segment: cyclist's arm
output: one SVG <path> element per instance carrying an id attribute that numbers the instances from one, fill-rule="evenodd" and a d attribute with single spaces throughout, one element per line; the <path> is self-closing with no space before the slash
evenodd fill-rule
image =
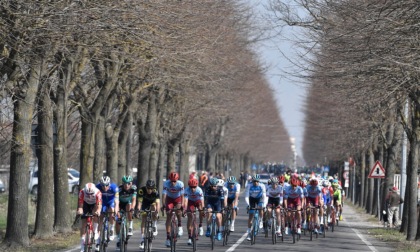
<path id="1" fill-rule="evenodd" d="M 233 203 L 233 205 L 236 209 L 238 205 L 239 192 L 236 192 L 235 195 L 235 199 Z"/>

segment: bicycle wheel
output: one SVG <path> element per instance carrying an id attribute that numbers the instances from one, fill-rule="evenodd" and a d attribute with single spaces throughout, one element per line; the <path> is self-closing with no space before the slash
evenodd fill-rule
<path id="1" fill-rule="evenodd" d="M 276 219 L 272 217 L 271 220 L 271 226 L 272 242 L 274 244 L 276 244 L 277 240 L 277 235 L 276 231 L 277 231 Z"/>
<path id="2" fill-rule="evenodd" d="M 197 241 L 197 226 L 195 221 L 193 218 L 193 227 L 191 235 L 192 239 L 193 251 L 194 252 L 196 251 Z"/>
<path id="3" fill-rule="evenodd" d="M 120 251 L 123 252 L 125 251 L 124 242 L 125 244 L 125 226 L 124 219 L 121 223 L 120 230 Z"/>
<path id="4" fill-rule="evenodd" d="M 171 224 L 171 252 L 175 252 L 176 250 L 177 231 L 177 227 L 176 223 L 174 219 L 172 219 Z M 173 216 L 172 218 L 177 218 Z M 175 214 L 174 212 L 173 215 Z"/>
<path id="5" fill-rule="evenodd" d="M 334 228 L 336 220 L 336 217 L 335 210 L 332 210 L 331 219 L 331 231 L 334 232 Z"/>
<path id="6" fill-rule="evenodd" d="M 89 225 L 86 225 L 85 232 L 84 250 L 85 251 L 89 251 L 90 234 L 90 230 Z"/>
<path id="7" fill-rule="evenodd" d="M 255 244 L 256 236 L 258 231 L 259 225 L 259 221 L 257 216 L 254 216 L 253 225 L 252 224 L 251 235 L 251 245 L 254 245 Z"/>
<path id="8" fill-rule="evenodd" d="M 100 251 L 106 252 L 107 248 L 108 236 L 108 222 L 106 218 L 103 222 L 101 234 L 101 236 Z"/>
<path id="9" fill-rule="evenodd" d="M 210 237 L 211 241 L 211 247 L 212 251 L 214 249 L 215 235 L 216 229 L 215 231 L 216 227 L 216 223 L 215 220 L 212 220 L 211 229 L 211 233 Z"/>

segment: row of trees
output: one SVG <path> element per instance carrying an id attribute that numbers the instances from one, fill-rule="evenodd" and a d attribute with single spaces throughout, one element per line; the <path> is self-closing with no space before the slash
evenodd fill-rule
<path id="1" fill-rule="evenodd" d="M 104 170 L 116 183 L 124 174 L 130 174 L 133 166 L 138 166 L 138 184 L 143 185 L 148 178 L 156 179 L 159 183 L 167 172 L 176 169 L 175 158 L 178 152 L 180 177 L 185 181 L 188 174 L 188 158 L 190 154 L 202 153 L 206 156 L 205 168 L 210 171 L 222 171 L 229 165 L 238 176 L 239 169 L 246 169 L 251 161 L 288 161 L 291 156 L 289 137 L 281 120 L 275 100 L 264 76 L 264 68 L 252 50 L 252 40 L 260 35 L 253 32 L 249 9 L 235 1 L 212 0 L 208 1 L 110 1 L 35 1 L 11 0 L 0 3 L 0 57 L 1 141 L 2 161 L 10 163 L 9 199 L 6 236 L 2 244 L 3 248 L 15 250 L 29 245 L 28 212 L 28 169 L 31 156 L 31 125 L 38 124 L 37 150 L 39 178 L 37 213 L 34 234 L 35 238 L 48 238 L 55 232 L 69 232 L 71 224 L 70 210 L 76 207 L 69 205 L 67 187 L 67 171 L 68 163 L 81 169 L 80 186 L 92 181 L 97 182 Z"/>
<path id="2" fill-rule="evenodd" d="M 272 0 L 270 7 L 274 15 L 272 20 L 280 26 L 296 26 L 301 28 L 302 35 L 299 40 L 301 60 L 298 64 L 305 70 L 306 76 L 297 76 L 308 83 L 309 91 L 305 110 L 306 114 L 305 136 L 303 145 L 304 157 L 308 163 L 324 163 L 324 159 L 342 164 L 349 157 L 354 157 L 357 164 L 356 185 L 360 182 L 361 186 L 352 197 L 371 214 L 377 213 L 378 206 L 375 191 L 381 190 L 381 203 L 394 181 L 394 174 L 398 172 L 403 161 L 407 160 L 407 181 L 405 185 L 403 222 L 400 231 L 406 233 L 407 240 L 420 240 L 420 226 L 417 214 L 417 187 L 419 160 L 420 126 L 419 44 L 418 5 L 415 1 L 364 1 L 358 0 L 338 1 L 297 0 L 289 4 Z M 374 179 L 367 179 L 367 174 L 373 166 L 376 160 L 380 160 L 386 170 L 386 176 L 380 188 L 376 188 Z M 404 134 L 408 140 L 408 157 L 403 157 L 401 150 Z"/>

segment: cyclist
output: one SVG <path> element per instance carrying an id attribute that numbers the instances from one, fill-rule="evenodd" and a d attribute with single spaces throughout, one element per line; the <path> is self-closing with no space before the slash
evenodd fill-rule
<path id="1" fill-rule="evenodd" d="M 162 199 L 162 204 L 166 205 L 162 208 L 165 208 L 167 212 L 166 227 L 167 237 L 165 245 L 170 248 L 171 244 L 170 240 L 171 226 L 171 220 L 172 216 L 171 212 L 173 208 L 177 209 L 176 213 L 178 221 L 178 235 L 181 236 L 183 235 L 183 231 L 181 221 L 182 214 L 182 210 L 181 206 L 184 201 L 184 183 L 179 180 L 179 174 L 175 172 L 171 172 L 168 177 L 163 186 Z"/>
<path id="2" fill-rule="evenodd" d="M 222 188 L 218 187 L 218 179 L 214 177 L 210 179 L 210 185 L 207 189 L 205 193 L 205 206 L 207 209 L 208 214 L 207 221 L 207 226 L 206 237 L 210 237 L 210 230 L 211 232 L 210 226 L 212 211 L 217 211 L 216 217 L 217 229 L 217 240 L 221 241 L 222 237 L 222 233 L 223 229 L 222 222 L 222 215 L 220 212 L 222 209 L 222 205 L 221 200 L 223 200 L 223 207 L 226 207 L 227 203 L 227 197 L 224 197 L 224 192 Z"/>
<path id="3" fill-rule="evenodd" d="M 306 189 L 307 184 L 307 180 L 305 178 L 301 178 L 303 179 L 300 179 L 300 186 L 303 190 L 304 198 L 303 198 L 301 203 L 302 207 L 302 209 L 306 209 L 307 205 L 307 199 L 306 201 L 307 193 L 307 187 Z M 305 229 L 306 227 L 307 229 L 306 216 L 306 211 L 302 211 L 302 221 Z"/>
<path id="4" fill-rule="evenodd" d="M 299 186 L 300 183 L 298 179 L 294 177 L 292 177 L 290 181 L 290 186 L 286 187 L 284 193 L 284 203 L 287 208 L 299 210 L 296 212 L 297 226 L 297 233 L 301 235 L 301 216 L 300 212 L 302 208 L 301 207 L 301 203 L 304 197 L 303 189 Z M 291 220 L 291 216 L 290 211 L 287 215 L 290 226 Z M 285 234 L 289 234 L 289 227 L 286 227 Z"/>
<path id="5" fill-rule="evenodd" d="M 233 206 L 231 207 L 235 210 L 233 211 L 232 212 L 232 220 L 230 228 L 230 232 L 234 232 L 234 226 L 237 213 L 238 202 L 240 190 L 241 185 L 237 182 L 235 177 L 234 176 L 230 176 L 227 181 L 225 185 L 227 187 L 228 191 L 227 202 L 228 206 Z"/>
<path id="6" fill-rule="evenodd" d="M 308 206 L 311 205 L 311 206 L 319 208 L 320 204 L 320 200 L 322 192 L 320 187 L 318 185 L 318 180 L 315 178 L 311 178 L 308 185 L 306 187 L 307 192 L 306 193 L 306 201 Z M 315 213 L 313 217 L 316 223 L 314 230 L 315 233 L 318 233 L 319 221 L 318 215 L 318 211 L 314 211 Z"/>
<path id="7" fill-rule="evenodd" d="M 195 178 L 193 178 L 188 181 L 188 188 L 186 188 L 184 196 L 185 200 L 184 205 L 187 212 L 188 218 L 187 224 L 188 230 L 188 240 L 187 244 L 192 246 L 192 227 L 193 229 L 192 222 L 193 212 L 194 212 L 196 208 L 200 210 L 202 210 L 204 205 L 204 200 L 202 188 L 198 187 L 198 180 Z M 203 235 L 203 231 L 202 224 L 203 215 L 204 214 L 200 213 L 199 218 L 199 235 L 201 236 Z"/>
<path id="8" fill-rule="evenodd" d="M 342 213 L 341 202 L 341 198 L 342 194 L 341 193 L 341 189 L 339 188 L 339 184 L 337 179 L 335 179 L 334 181 L 333 179 L 332 187 L 334 192 L 333 195 L 333 201 L 334 206 L 337 210 L 337 221 L 338 219 L 342 220 L 341 213 Z"/>
<path id="9" fill-rule="evenodd" d="M 129 226 L 127 235 L 132 237 L 133 233 L 133 213 L 136 202 L 137 187 L 132 184 L 133 178 L 129 175 L 127 176 L 123 176 L 122 179 L 123 184 L 119 186 L 119 209 L 125 211 L 127 215 L 127 219 L 129 223 Z M 116 230 L 119 235 L 120 229 L 120 221 L 117 221 L 116 226 Z M 118 235 L 118 240 L 116 246 L 118 251 L 120 248 L 120 238 Z M 117 212 L 117 219 L 121 219 L 120 213 L 121 212 Z"/>
<path id="10" fill-rule="evenodd" d="M 225 183 L 223 179 L 218 179 L 217 187 L 222 189 L 224 193 L 225 196 L 229 195 L 228 194 L 228 190 L 226 186 L 225 188 Z M 221 199 L 220 198 L 222 207 L 225 204 L 223 203 L 225 199 Z"/>
<path id="11" fill-rule="evenodd" d="M 102 193 L 102 209 L 101 213 L 107 213 L 109 217 L 109 233 L 110 237 L 109 238 L 111 241 L 114 240 L 114 227 L 115 223 L 114 218 L 114 213 L 119 211 L 119 188 L 115 183 L 111 183 L 109 176 L 103 176 L 100 181 L 96 186 Z M 97 241 L 96 250 L 99 251 L 100 237 L 100 231 L 99 233 L 99 237 Z M 103 218 L 99 218 L 99 227 L 102 227 Z"/>
<path id="12" fill-rule="evenodd" d="M 160 206 L 159 192 L 157 190 L 155 181 L 150 179 L 146 182 L 146 186 L 141 187 L 138 191 L 137 196 L 136 217 L 139 217 L 139 212 L 142 210 L 148 210 L 155 211 L 155 214 L 153 216 L 153 236 L 157 236 L 158 233 L 157 228 L 157 220 L 159 212 Z M 147 215 L 146 213 L 143 213 L 141 217 L 142 218 L 141 225 L 141 240 L 139 248 L 144 250 L 144 233 Z"/>
<path id="13" fill-rule="evenodd" d="M 79 191 L 78 202 L 78 206 L 77 213 L 78 215 L 87 214 L 94 214 L 93 221 L 93 225 L 95 236 L 99 235 L 98 234 L 98 216 L 100 216 L 100 212 L 102 207 L 102 195 L 99 189 L 92 183 L 87 183 L 83 189 Z M 82 217 L 82 222 L 80 230 L 81 239 L 80 242 L 82 252 L 84 251 L 85 236 L 86 224 L 87 224 L 86 219 Z"/>
<path id="14" fill-rule="evenodd" d="M 245 200 L 248 206 L 247 208 L 259 208 L 260 216 L 263 216 L 263 209 L 266 196 L 265 186 L 259 184 L 260 176 L 257 174 L 252 177 L 252 184 L 249 184 L 246 189 L 245 194 Z M 250 241 L 251 239 L 250 232 L 255 210 L 250 210 L 249 213 L 247 234 L 247 240 Z M 259 222 L 260 228 L 263 228 L 263 224 L 261 219 Z"/>
<path id="15" fill-rule="evenodd" d="M 333 196 L 333 191 L 328 180 L 324 180 L 322 184 L 322 187 L 324 188 L 321 189 L 322 193 L 321 207 L 320 214 L 322 218 L 326 213 L 324 213 L 324 208 L 328 213 L 328 209 L 329 207 L 330 209 Z M 324 228 L 325 228 L 322 223 L 321 226 L 321 233 L 324 232 Z M 330 216 L 327 216 L 327 222 L 330 222 Z"/>
<path id="16" fill-rule="evenodd" d="M 268 198 L 267 207 L 267 213 L 266 217 L 271 216 L 272 207 L 274 206 L 276 211 L 277 223 L 282 223 L 280 222 L 281 218 L 280 210 L 282 203 L 283 205 L 283 190 L 284 190 L 282 185 L 279 185 L 279 181 L 277 177 L 270 178 L 271 184 L 268 188 L 266 193 Z M 281 227 L 280 224 L 277 228 L 276 233 L 277 231 L 278 236 L 281 236 Z"/>

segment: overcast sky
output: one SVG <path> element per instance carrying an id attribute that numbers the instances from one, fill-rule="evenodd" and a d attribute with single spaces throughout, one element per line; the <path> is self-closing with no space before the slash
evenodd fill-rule
<path id="1" fill-rule="evenodd" d="M 298 156 L 302 157 L 302 145 L 304 126 L 304 115 L 302 111 L 306 93 L 304 85 L 296 80 L 292 81 L 293 77 L 286 72 L 298 71 L 288 59 L 296 60 L 296 49 L 290 40 L 295 36 L 295 31 L 289 28 L 282 29 L 282 35 L 260 43 L 261 45 L 257 49 L 262 62 L 270 66 L 266 75 L 268 81 L 275 92 L 275 97 L 280 111 L 281 117 L 290 136 L 295 138 L 296 149 Z M 260 17 L 256 20 L 264 21 L 260 14 L 266 14 L 267 10 L 262 6 L 268 2 L 267 0 L 248 0 Z"/>

